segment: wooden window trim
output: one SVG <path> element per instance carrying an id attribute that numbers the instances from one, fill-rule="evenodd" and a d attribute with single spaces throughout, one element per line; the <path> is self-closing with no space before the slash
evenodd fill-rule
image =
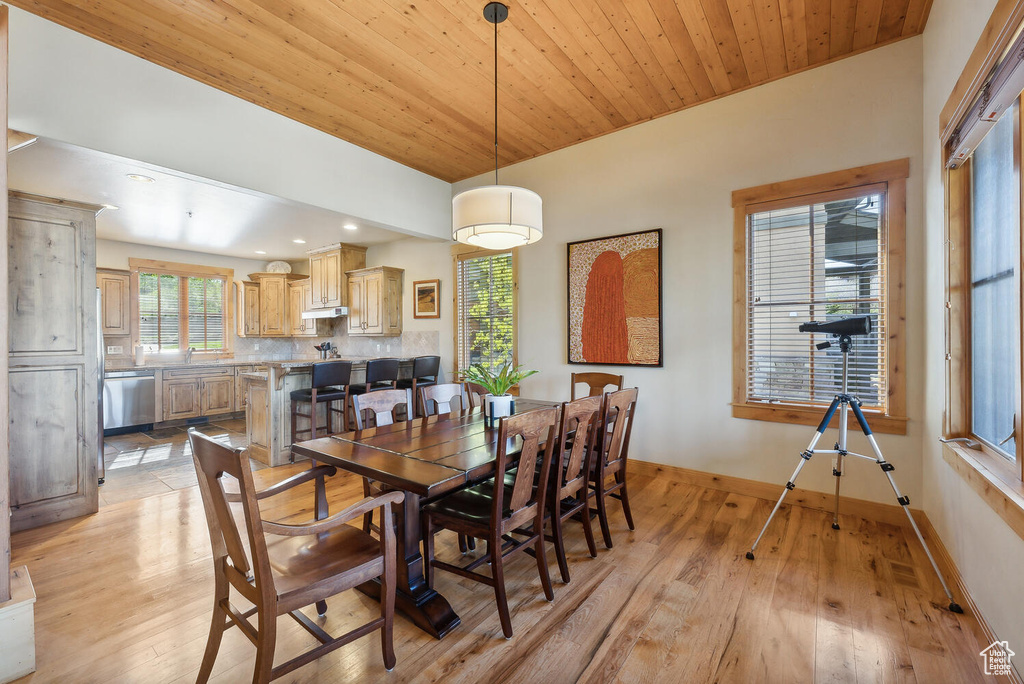
<path id="1" fill-rule="evenodd" d="M 823 407 L 798 404 L 772 404 L 748 401 L 746 392 L 747 366 L 747 215 L 763 206 L 780 207 L 804 204 L 809 196 L 836 193 L 848 193 L 852 190 L 877 186 L 886 195 L 885 210 L 888 249 L 885 260 L 886 278 L 886 309 L 889 334 L 887 342 L 887 412 L 865 411 L 873 431 L 906 435 L 907 424 L 905 362 L 906 356 L 906 321 L 905 298 L 906 263 L 906 180 L 909 175 L 909 159 L 906 158 L 834 172 L 734 191 L 732 198 L 734 217 L 733 393 L 732 414 L 738 418 L 816 426 L 821 420 Z M 831 425 L 838 426 L 838 414 Z"/>
<path id="2" fill-rule="evenodd" d="M 196 350 L 194 354 L 207 359 L 224 359 L 233 358 L 234 342 L 234 302 L 230 292 L 235 270 L 216 267 L 138 258 L 129 258 L 131 308 L 133 329 L 132 340 L 133 348 L 141 344 L 140 338 L 141 332 L 139 322 L 139 273 L 167 274 L 185 278 L 193 277 L 206 278 L 222 278 L 226 282 L 223 289 L 224 333 L 224 347 L 220 350 Z M 179 320 L 183 321 L 185 326 L 183 332 L 187 333 L 187 297 L 180 297 L 180 309 Z M 185 352 L 181 351 L 178 355 L 184 358 Z"/>
<path id="3" fill-rule="evenodd" d="M 970 275 L 971 159 L 955 169 L 943 169 L 945 230 L 945 330 L 946 388 L 943 436 L 947 439 L 970 438 Z M 1024 406 L 1017 406 L 1017 457 L 1015 465 L 982 443 L 973 449 L 957 442 L 943 445 L 943 460 L 1024 540 L 1024 437 L 1020 422 Z M 945 153 L 953 132 L 979 94 L 992 70 L 1013 39 L 1024 20 L 1024 0 L 999 0 L 990 18 L 940 114 L 938 142 Z M 1024 291 L 1020 303 L 1019 319 L 1024 325 Z M 1018 120 L 1018 144 L 1022 144 L 1020 125 Z M 1020 267 L 1024 270 L 1024 243 Z M 1024 388 L 1024 369 L 1021 380 Z"/>
<path id="4" fill-rule="evenodd" d="M 496 251 L 483 249 L 469 245 L 458 243 L 451 247 L 453 275 L 452 297 L 454 354 L 455 360 L 453 374 L 457 375 L 462 367 L 462 360 L 459 355 L 459 315 L 458 298 L 459 294 L 458 277 L 458 261 L 467 259 L 492 255 Z M 512 248 L 513 307 L 513 349 L 512 360 L 513 366 L 518 365 L 518 333 L 520 317 L 519 312 L 519 288 L 518 284 L 519 248 Z M 518 395 L 518 386 L 510 392 Z"/>

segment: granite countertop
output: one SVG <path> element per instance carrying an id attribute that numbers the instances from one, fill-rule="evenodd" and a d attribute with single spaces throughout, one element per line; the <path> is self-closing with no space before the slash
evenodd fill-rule
<path id="1" fill-rule="evenodd" d="M 245 360 L 231 359 L 199 360 L 188 364 L 180 362 L 147 362 L 141 366 L 136 366 L 130 362 L 118 362 L 108 363 L 105 368 L 112 371 L 119 370 L 152 369 L 166 370 L 181 369 L 195 369 L 240 366 L 263 366 L 290 369 L 309 367 L 324 360 L 315 357 L 305 359 L 275 360 Z M 368 357 L 347 356 L 327 360 L 348 360 L 356 364 L 361 364 L 371 359 L 378 358 L 396 358 L 388 356 L 374 356 Z M 411 362 L 412 358 L 398 357 L 401 364 Z"/>

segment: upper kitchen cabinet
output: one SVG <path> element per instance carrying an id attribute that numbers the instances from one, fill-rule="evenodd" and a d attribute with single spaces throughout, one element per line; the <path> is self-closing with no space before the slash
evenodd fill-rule
<path id="1" fill-rule="evenodd" d="M 353 336 L 395 336 L 402 334 L 402 287 L 404 270 L 381 266 L 347 272 L 349 296 L 348 335 Z"/>
<path id="2" fill-rule="evenodd" d="M 9 275 L 8 325 L 10 337 L 9 360 L 9 456 L 11 529 L 20 530 L 96 512 L 98 505 L 97 465 L 100 458 L 98 398 L 100 387 L 95 257 L 95 206 L 11 192 L 8 217 Z"/>
<path id="3" fill-rule="evenodd" d="M 97 269 L 97 286 L 101 293 L 101 301 L 100 324 L 102 334 L 109 336 L 129 336 L 131 332 L 130 283 L 130 272 L 121 270 L 107 269 Z"/>
<path id="4" fill-rule="evenodd" d="M 312 309 L 311 283 L 309 278 L 289 283 L 289 334 L 293 337 L 328 337 L 332 335 L 330 319 L 302 319 L 302 313 Z"/>
<path id="5" fill-rule="evenodd" d="M 318 309 L 350 306 L 345 272 L 365 268 L 366 248 L 340 243 L 335 243 L 308 252 L 310 259 L 310 287 L 311 309 Z"/>
<path id="6" fill-rule="evenodd" d="M 261 272 L 249 274 L 249 278 L 259 284 L 259 337 L 286 337 L 291 336 L 288 311 L 289 305 L 289 285 L 291 281 L 304 279 L 308 276 L 298 274 Z"/>
<path id="7" fill-rule="evenodd" d="M 246 281 L 236 281 L 235 284 L 237 333 L 238 337 L 256 337 L 260 335 L 260 288 L 258 282 Z"/>

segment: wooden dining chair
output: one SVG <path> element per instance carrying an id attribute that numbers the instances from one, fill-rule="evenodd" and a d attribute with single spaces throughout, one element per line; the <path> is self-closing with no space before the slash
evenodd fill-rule
<path id="1" fill-rule="evenodd" d="M 463 383 L 446 383 L 448 384 L 433 385 L 419 388 L 420 398 L 419 404 L 424 416 L 446 414 L 455 410 L 470 409 L 468 394 Z"/>
<path id="2" fill-rule="evenodd" d="M 371 427 L 382 427 L 396 423 L 400 408 L 404 410 L 406 416 L 412 416 L 412 395 L 410 389 L 385 389 L 360 395 L 354 395 L 351 399 L 355 415 L 356 429 L 361 430 Z M 364 496 L 370 497 L 379 495 L 386 491 L 380 483 L 364 476 L 362 480 Z M 373 511 L 369 510 L 364 514 L 363 530 L 367 533 L 380 530 L 373 523 Z"/>
<path id="3" fill-rule="evenodd" d="M 588 387 L 588 394 L 585 396 L 600 396 L 604 394 L 607 387 L 611 386 L 616 390 L 621 390 L 624 379 L 622 375 L 616 375 L 598 372 L 588 372 L 584 373 L 571 373 L 571 400 L 577 399 L 577 386 L 585 383 Z"/>
<path id="4" fill-rule="evenodd" d="M 503 633 L 507 639 L 513 636 L 504 580 L 504 561 L 513 554 L 533 547 L 545 597 L 553 601 L 553 593 L 545 555 L 544 524 L 545 497 L 551 462 L 548 449 L 538 466 L 538 457 L 542 444 L 552 445 L 559 409 L 549 408 L 503 418 L 499 426 L 494 478 L 481 483 L 446 495 L 423 507 L 421 515 L 428 585 L 433 587 L 434 569 L 441 569 L 493 587 Z M 486 539 L 489 552 L 462 566 L 435 560 L 433 536 L 442 527 L 470 537 Z M 506 485 L 506 474 L 513 465 L 506 450 L 513 437 L 521 437 L 522 445 L 511 483 Z M 474 571 L 482 564 L 490 564 L 490 576 Z M 534 472 L 540 467 L 539 486 L 534 487 Z"/>
<path id="5" fill-rule="evenodd" d="M 485 388 L 478 384 L 470 382 L 465 382 L 464 384 L 470 401 L 471 407 L 476 408 L 483 406 L 484 398 L 490 392 Z"/>
<path id="6" fill-rule="evenodd" d="M 413 358 L 412 377 L 407 379 L 399 379 L 396 387 L 402 389 L 406 388 L 411 389 L 414 401 L 417 402 L 415 417 L 425 415 L 423 406 L 420 402 L 419 388 L 437 385 L 438 377 L 440 373 L 440 356 L 433 355 Z"/>
<path id="7" fill-rule="evenodd" d="M 596 441 L 599 447 L 591 471 L 591 483 L 603 537 L 607 549 L 613 546 L 608 519 L 606 501 L 609 496 L 620 500 L 629 529 L 635 529 L 630 509 L 626 482 L 628 447 L 638 394 L 636 387 L 605 394 L 600 426 L 601 434 Z M 613 482 L 608 482 L 609 477 L 613 478 Z"/>
<path id="8" fill-rule="evenodd" d="M 600 421 L 604 400 L 600 395 L 562 403 L 551 469 L 548 505 L 552 536 L 556 557 L 563 582 L 569 583 L 570 577 L 563 538 L 563 522 L 574 516 L 580 516 L 589 552 L 592 558 L 597 555 L 589 510 L 590 491 L 588 482 L 600 436 Z"/>
<path id="9" fill-rule="evenodd" d="M 394 528 L 386 525 L 379 541 L 347 523 L 374 509 L 381 508 L 383 520 L 389 520 L 391 507 L 403 499 L 397 491 L 361 501 L 326 519 L 300 524 L 282 524 L 261 519 L 258 501 L 288 490 L 313 478 L 318 468 L 310 469 L 259 493 L 255 490 L 248 455 L 243 448 L 230 448 L 202 434 L 190 430 L 189 438 L 213 548 L 215 594 L 211 627 L 197 682 L 207 682 L 215 662 L 224 631 L 234 625 L 257 647 L 253 682 L 265 683 L 282 676 L 358 638 L 379 629 L 385 669 L 392 670 L 396 662 L 392 639 L 396 578 L 396 546 Z M 381 616 L 338 637 L 333 637 L 299 610 L 377 577 L 381 580 Z M 321 643 L 317 647 L 274 667 L 277 617 L 288 614 Z M 248 552 L 242 540 L 242 532 L 228 503 L 241 502 Z M 238 481 L 239 495 L 230 497 L 224 490 L 225 474 Z M 253 607 L 242 612 L 231 602 L 231 588 Z M 249 619 L 255 615 L 258 622 L 254 626 Z"/>

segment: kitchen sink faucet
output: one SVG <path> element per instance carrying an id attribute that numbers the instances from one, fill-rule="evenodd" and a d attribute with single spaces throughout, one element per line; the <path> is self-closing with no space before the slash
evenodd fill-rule
<path id="1" fill-rule="evenodd" d="M 193 352 L 195 351 L 195 347 L 189 347 L 185 354 L 185 363 L 190 365 Z"/>

